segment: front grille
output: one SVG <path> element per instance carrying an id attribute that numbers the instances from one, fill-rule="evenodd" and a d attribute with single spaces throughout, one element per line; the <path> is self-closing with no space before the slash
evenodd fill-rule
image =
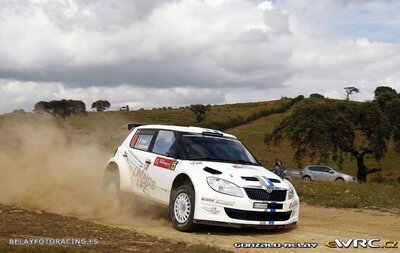
<path id="1" fill-rule="evenodd" d="M 244 188 L 249 198 L 255 200 L 277 201 L 285 201 L 286 197 L 286 194 L 287 190 L 274 190 L 270 193 L 269 193 L 265 190 L 261 189 L 249 188 Z"/>
<path id="2" fill-rule="evenodd" d="M 256 221 L 284 221 L 289 220 L 291 215 L 291 211 L 285 212 L 267 212 L 247 211 L 241 210 L 228 208 L 224 208 L 226 213 L 230 218 L 235 219 L 243 220 Z"/>

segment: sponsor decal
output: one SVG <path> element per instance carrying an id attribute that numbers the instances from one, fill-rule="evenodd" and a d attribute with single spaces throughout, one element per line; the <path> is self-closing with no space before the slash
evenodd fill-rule
<path id="1" fill-rule="evenodd" d="M 387 241 L 380 243 L 381 240 L 377 238 L 369 239 L 360 238 L 356 238 L 356 239 L 351 238 L 347 240 L 334 239 L 336 240 L 332 241 L 326 242 L 325 246 L 329 248 L 383 248 L 381 249 L 388 248 L 398 248 L 398 241 Z"/>
<path id="2" fill-rule="evenodd" d="M 220 200 L 216 200 L 215 203 L 218 204 L 230 206 L 233 206 L 235 202 L 233 201 Z"/>
<path id="3" fill-rule="evenodd" d="M 264 209 L 268 209 L 268 203 L 258 202 L 254 202 L 253 204 L 253 208 Z"/>
<path id="4" fill-rule="evenodd" d="M 201 200 L 207 202 L 214 202 L 215 200 L 215 198 L 203 197 L 202 196 Z"/>
<path id="5" fill-rule="evenodd" d="M 220 213 L 220 209 L 219 211 L 216 207 L 202 207 L 202 209 L 212 214 L 218 214 Z"/>
<path id="6" fill-rule="evenodd" d="M 171 170 L 174 170 L 176 167 L 178 163 L 178 161 L 161 157 L 157 157 L 154 162 L 154 166 L 155 166 Z"/>
<path id="7" fill-rule="evenodd" d="M 173 161 L 170 166 L 170 170 L 175 170 L 175 169 L 179 162 L 177 161 Z"/>
<path id="8" fill-rule="evenodd" d="M 129 152 L 125 152 L 125 154 L 127 158 L 128 162 L 132 163 L 136 166 L 140 166 L 141 167 L 143 166 L 143 162 L 130 150 L 127 151 Z"/>
<path id="9" fill-rule="evenodd" d="M 146 169 L 147 169 L 145 164 L 138 159 L 132 152 L 129 151 L 125 154 L 127 155 L 126 159 L 131 173 L 131 182 L 132 186 L 135 182 L 139 189 L 142 189 L 144 193 L 147 193 L 147 190 L 150 189 L 154 190 L 154 189 L 156 185 L 155 181 L 148 175 Z"/>
<path id="10" fill-rule="evenodd" d="M 191 161 L 190 164 L 193 165 L 198 165 L 203 164 L 202 161 Z"/>

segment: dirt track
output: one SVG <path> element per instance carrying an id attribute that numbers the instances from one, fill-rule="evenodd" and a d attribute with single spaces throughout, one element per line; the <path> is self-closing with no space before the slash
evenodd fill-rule
<path id="1" fill-rule="evenodd" d="M 121 217 L 117 216 L 113 218 L 97 218 L 83 217 L 76 219 L 39 211 L 32 211 L 2 206 L 0 215 L 3 221 L 0 225 L 0 246 L 7 245 L 10 238 L 21 237 L 51 237 L 60 238 L 64 237 L 93 238 L 100 238 L 100 244 L 93 246 L 85 246 L 90 251 L 99 251 L 106 252 L 110 251 L 127 252 L 135 251 L 162 252 L 166 251 L 205 252 L 216 252 L 218 248 L 239 252 L 258 252 L 262 251 L 295 252 L 336 252 L 340 249 L 330 249 L 325 246 L 326 242 L 338 238 L 345 240 L 349 238 L 379 238 L 383 241 L 399 241 L 400 218 L 398 213 L 393 213 L 365 210 L 348 210 L 316 207 L 303 204 L 301 212 L 301 219 L 296 228 L 289 230 L 279 230 L 237 229 L 205 226 L 193 233 L 182 233 L 173 229 L 168 219 L 166 209 L 144 203 L 141 203 L 143 209 L 136 212 L 129 220 L 124 209 Z M 269 243 L 302 242 L 316 242 L 320 244 L 314 249 L 235 249 L 233 244 L 237 242 L 258 242 Z M 379 252 L 400 252 L 396 249 L 378 249 Z M 370 249 L 358 249 L 364 252 L 378 252 Z M 145 211 L 149 208 L 157 209 L 151 213 Z M 13 246 L 5 246 L 13 252 Z"/>
<path id="2" fill-rule="evenodd" d="M 314 250 L 308 249 L 281 249 L 280 252 L 333 252 L 339 249 L 330 249 L 325 246 L 326 241 L 332 241 L 336 238 L 346 240 L 350 238 L 378 238 L 382 241 L 400 241 L 400 217 L 398 213 L 393 213 L 365 210 L 352 210 L 329 208 L 316 207 L 303 204 L 301 208 L 300 220 L 297 227 L 293 229 L 276 231 L 270 230 L 244 229 L 237 229 L 205 226 L 195 233 L 182 233 L 174 230 L 167 217 L 167 210 L 160 209 L 146 217 L 146 222 L 133 220 L 125 224 L 121 224 L 113 220 L 97 220 L 96 222 L 110 225 L 110 224 L 129 229 L 161 238 L 166 238 L 175 241 L 182 241 L 192 243 L 199 243 L 206 244 L 240 252 L 245 252 L 250 251 L 247 249 L 235 249 L 233 244 L 237 242 L 268 242 L 272 243 L 277 242 L 283 243 L 288 242 L 316 242 L 320 245 Z M 399 249 L 381 249 L 385 251 L 399 252 Z M 259 248 L 251 251 L 260 252 Z M 371 249 L 366 251 L 377 252 Z"/>

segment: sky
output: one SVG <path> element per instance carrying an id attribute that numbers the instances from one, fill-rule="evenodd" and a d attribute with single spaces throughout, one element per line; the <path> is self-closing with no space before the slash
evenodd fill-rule
<path id="1" fill-rule="evenodd" d="M 385 85 L 400 90 L 400 0 L 275 0 L 271 1 L 245 0 L 111 0 L 84 1 L 80 0 L 2 0 L 0 7 L 0 113 L 7 113 L 17 109 L 32 110 L 35 103 L 42 100 L 77 99 L 85 102 L 89 111 L 92 102 L 101 99 L 111 101 L 113 111 L 126 103 L 133 109 L 169 106 L 184 106 L 197 103 L 216 104 L 261 101 L 319 93 L 332 98 L 345 99 L 344 87 L 354 86 L 360 89 L 361 93 L 352 95 L 352 99 L 363 101 L 372 99 L 375 87 Z"/>

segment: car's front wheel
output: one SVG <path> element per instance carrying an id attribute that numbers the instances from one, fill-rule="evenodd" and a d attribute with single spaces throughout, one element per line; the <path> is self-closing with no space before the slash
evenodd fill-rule
<path id="1" fill-rule="evenodd" d="M 344 183 L 346 181 L 342 178 L 338 178 L 334 181 L 341 183 Z"/>
<path id="2" fill-rule="evenodd" d="M 307 182 L 311 181 L 311 178 L 308 176 L 304 176 L 302 179 L 302 180 Z"/>
<path id="3" fill-rule="evenodd" d="M 194 217 L 195 201 L 195 196 L 193 187 L 190 185 L 182 185 L 175 190 L 171 199 L 169 209 L 172 222 L 174 226 L 177 230 L 187 232 L 191 231 L 195 229 L 195 225 L 193 222 Z"/>

